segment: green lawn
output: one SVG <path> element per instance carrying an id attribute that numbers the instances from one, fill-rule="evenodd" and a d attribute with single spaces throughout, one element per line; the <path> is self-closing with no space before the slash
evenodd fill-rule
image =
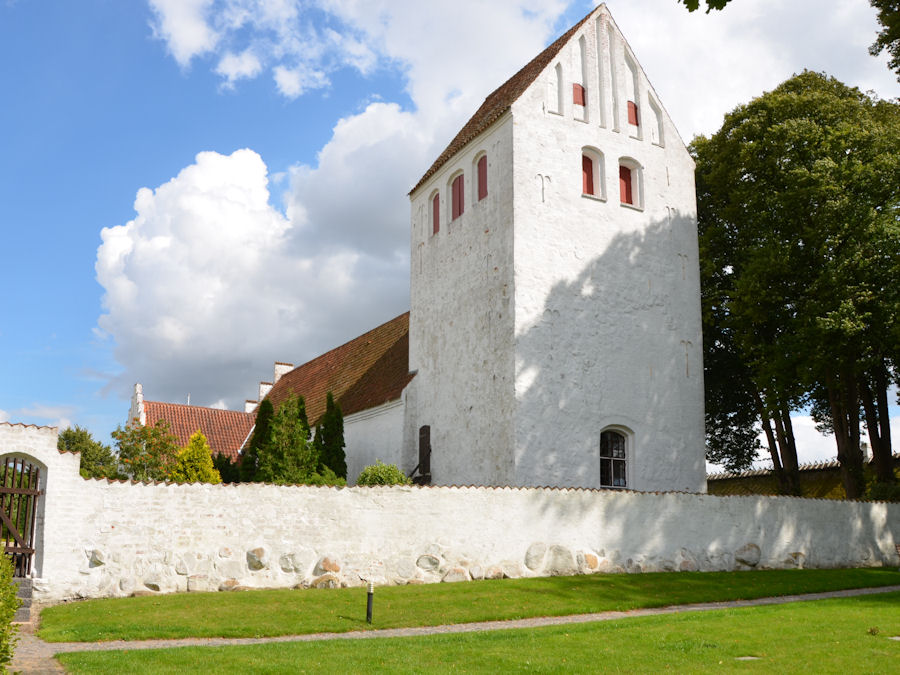
<path id="1" fill-rule="evenodd" d="M 663 573 L 628 575 L 602 575 L 504 580 L 411 586 L 377 587 L 372 628 L 430 625 L 572 614 L 784 595 L 873 586 L 900 584 L 900 572 L 894 569 L 853 569 L 845 570 L 789 570 L 722 573 Z M 191 637 L 247 637 L 347 631 L 365 629 L 366 590 L 362 588 L 331 590 L 283 590 L 181 594 L 75 602 L 43 610 L 39 637 L 49 641 L 91 641 Z"/>
<path id="2" fill-rule="evenodd" d="M 272 644 L 263 645 L 68 654 L 57 657 L 73 673 L 170 673 L 219 672 L 232 673 L 359 672 L 564 672 L 654 672 L 668 670 L 679 672 L 878 673 L 899 672 L 900 642 L 888 638 L 900 635 L 900 592 L 882 595 L 733 610 L 638 618 L 590 624 L 425 637 Z M 751 656 L 759 660 L 741 661 L 737 658 Z"/>

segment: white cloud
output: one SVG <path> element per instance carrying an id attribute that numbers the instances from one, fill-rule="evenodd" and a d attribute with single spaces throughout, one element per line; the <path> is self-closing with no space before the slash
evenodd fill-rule
<path id="1" fill-rule="evenodd" d="M 153 27 L 157 36 L 165 41 L 172 55 L 181 66 L 187 66 L 193 57 L 206 53 L 214 49 L 220 37 L 208 23 L 207 17 L 215 0 L 148 0 L 158 20 Z"/>
<path id="2" fill-rule="evenodd" d="M 58 406 L 39 404 L 35 404 L 29 407 L 26 407 L 15 410 L 13 413 L 17 421 L 22 421 L 25 423 L 37 423 L 50 426 L 56 426 L 61 430 L 72 426 L 71 418 L 75 412 L 75 408 L 71 406 Z M 4 412 L 0 410 L 0 421 L 4 421 Z"/>
<path id="3" fill-rule="evenodd" d="M 0 422 L 5 422 L 9 421 L 9 414 L 6 410 L 0 409 Z"/>
<path id="4" fill-rule="evenodd" d="M 247 49 L 239 54 L 228 52 L 221 58 L 216 68 L 216 72 L 225 78 L 228 86 L 233 86 L 235 82 L 241 79 L 252 78 L 258 75 L 262 69 L 262 65 L 257 56 L 253 53 L 252 49 Z"/>
<path id="5" fill-rule="evenodd" d="M 306 66 L 301 65 L 290 68 L 280 65 L 273 68 L 273 75 L 278 91 L 287 98 L 292 99 L 299 97 L 308 90 L 321 88 L 330 84 L 324 72 L 307 68 Z"/>
<path id="6" fill-rule="evenodd" d="M 407 301 L 396 285 L 379 283 L 379 262 L 364 254 L 339 247 L 312 251 L 293 241 L 294 228 L 284 215 L 270 205 L 266 167 L 259 155 L 249 150 L 239 150 L 228 156 L 204 151 L 173 179 L 153 190 L 142 188 L 135 199 L 136 217 L 124 225 L 103 229 L 96 264 L 97 280 L 105 289 L 99 327 L 115 341 L 115 358 L 125 369 L 111 385 L 124 395 L 136 381 L 143 382 L 145 394 L 150 400 L 183 400 L 189 391 L 194 404 L 225 404 L 239 409 L 242 400 L 255 394 L 255 384 L 271 370 L 273 360 L 302 361 L 357 334 L 391 316 L 384 309 L 400 314 Z"/>

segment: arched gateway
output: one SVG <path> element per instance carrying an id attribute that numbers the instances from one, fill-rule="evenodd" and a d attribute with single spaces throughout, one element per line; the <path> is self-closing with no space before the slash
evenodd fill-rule
<path id="1" fill-rule="evenodd" d="M 8 455 L 2 458 L 0 490 L 0 534 L 3 540 L 5 553 L 11 556 L 14 564 L 16 577 L 27 577 L 31 575 L 33 558 L 35 553 L 35 527 L 40 498 L 44 492 L 41 486 L 41 470 L 39 465 L 21 456 Z"/>

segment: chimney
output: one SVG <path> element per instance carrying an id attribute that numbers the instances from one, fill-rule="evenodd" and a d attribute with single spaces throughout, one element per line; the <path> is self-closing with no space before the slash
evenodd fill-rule
<path id="1" fill-rule="evenodd" d="M 257 405 L 258 405 L 258 401 L 254 400 L 245 400 L 244 411 L 246 413 L 251 413 L 255 410 Z"/>
<path id="2" fill-rule="evenodd" d="M 262 401 L 265 397 L 271 390 L 274 384 L 267 382 L 260 382 L 259 387 L 258 396 L 258 400 Z"/>
<path id="3" fill-rule="evenodd" d="M 273 384 L 278 382 L 281 377 L 285 374 L 294 369 L 293 364 L 284 362 L 275 362 L 274 367 L 274 371 Z"/>
<path id="4" fill-rule="evenodd" d="M 131 404 L 127 421 L 125 426 L 130 426 L 136 418 L 139 422 L 141 426 L 146 425 L 146 415 L 143 396 L 142 386 L 139 382 L 134 385 L 134 391 L 131 400 Z"/>

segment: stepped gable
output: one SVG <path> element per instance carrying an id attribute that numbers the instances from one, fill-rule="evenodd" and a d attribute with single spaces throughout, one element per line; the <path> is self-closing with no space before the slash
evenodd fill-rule
<path id="1" fill-rule="evenodd" d="M 488 96 L 479 108 L 453 139 L 409 193 L 414 192 L 467 144 L 485 130 L 505 113 L 535 80 L 581 26 L 604 5 L 600 5 L 589 13 L 503 84 Z"/>
<path id="2" fill-rule="evenodd" d="M 240 449 L 252 429 L 255 418 L 254 414 L 244 412 L 145 400 L 144 405 L 147 426 L 154 426 L 159 419 L 167 421 L 180 446 L 187 446 L 190 436 L 199 429 L 207 438 L 213 455 L 222 454 L 234 461 L 238 459 Z"/>
<path id="3" fill-rule="evenodd" d="M 368 332 L 298 367 L 282 376 L 267 395 L 275 409 L 293 393 L 304 396 L 308 418 L 314 425 L 325 411 L 327 393 L 331 391 L 345 416 L 399 399 L 403 390 L 413 377 L 409 372 L 408 350 L 409 311 Z"/>

